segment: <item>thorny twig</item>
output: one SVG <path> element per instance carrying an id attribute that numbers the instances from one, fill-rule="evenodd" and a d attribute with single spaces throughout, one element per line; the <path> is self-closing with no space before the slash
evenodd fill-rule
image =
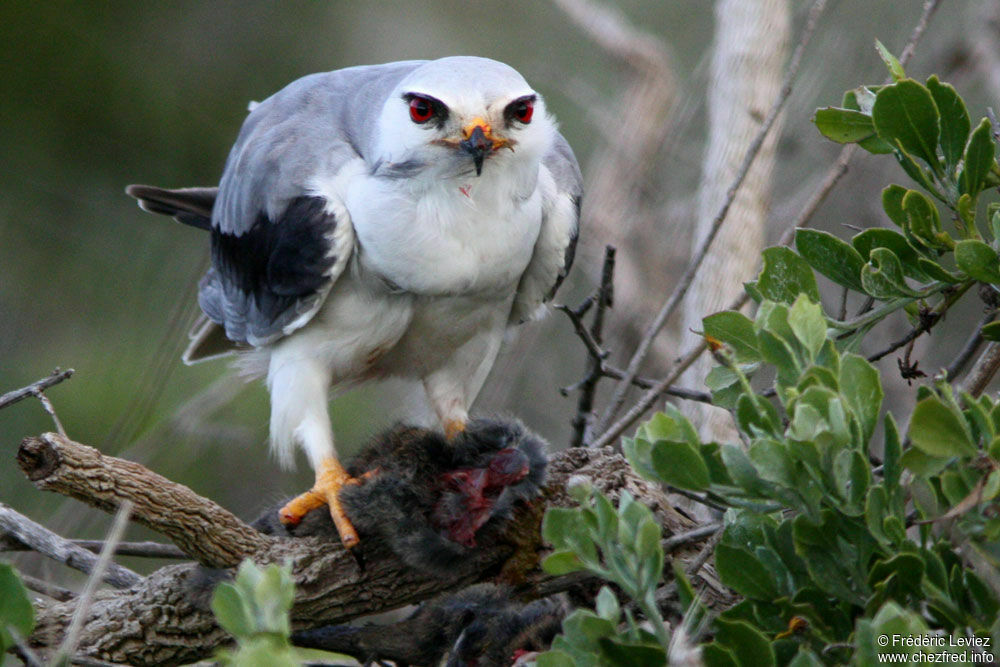
<path id="1" fill-rule="evenodd" d="M 605 431 L 623 405 L 632 380 L 637 374 L 650 349 L 655 338 L 687 294 L 713 242 L 726 219 L 730 208 L 779 114 L 790 96 L 794 79 L 797 74 L 805 50 L 826 4 L 826 0 L 815 0 L 810 12 L 801 38 L 792 56 L 781 90 L 749 148 L 721 207 L 712 222 L 710 229 L 678 283 L 657 314 L 641 340 L 626 369 L 626 377 L 618 386 L 608 406 L 602 415 L 597 431 Z"/>

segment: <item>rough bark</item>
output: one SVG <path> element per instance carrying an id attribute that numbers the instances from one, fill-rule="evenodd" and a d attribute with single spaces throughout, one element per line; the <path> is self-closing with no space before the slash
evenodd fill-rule
<path id="1" fill-rule="evenodd" d="M 552 455 L 543 500 L 520 508 L 495 542 L 479 547 L 444 580 L 407 567 L 376 538 L 366 538 L 357 550 L 364 567 L 336 541 L 318 537 L 272 538 L 258 533 L 212 502 L 133 463 L 98 454 L 94 449 L 51 434 L 26 440 L 17 458 L 37 486 L 68 495 L 108 511 L 125 498 L 135 502 L 134 519 L 166 533 L 183 549 L 206 560 L 244 551 L 260 564 L 290 562 L 297 589 L 291 618 L 297 630 L 337 623 L 415 603 L 478 581 L 497 581 L 514 585 L 520 594 L 529 598 L 559 590 L 559 580 L 541 571 L 538 565 L 545 552 L 538 530 L 546 506 L 573 504 L 564 487 L 570 475 L 583 475 L 614 498 L 624 489 L 649 504 L 662 522 L 666 537 L 690 529 L 694 522 L 673 510 L 660 490 L 637 477 L 621 456 L 606 450 L 574 449 Z M 229 639 L 216 624 L 209 606 L 213 587 L 232 572 L 188 563 L 163 567 L 126 591 L 99 591 L 86 615 L 80 636 L 79 653 L 86 658 L 135 665 L 175 665 L 204 658 Z M 76 607 L 76 601 L 39 605 L 37 627 L 29 641 L 44 655 L 59 645 Z M 690 558 L 698 551 L 695 543 L 677 557 Z M 213 545 L 210 550 L 192 545 L 201 539 Z M 709 571 L 704 578 L 711 592 L 715 583 Z M 212 530 L 205 526 L 208 517 L 213 517 Z M 194 540 L 191 531 L 204 533 Z"/>
<path id="2" fill-rule="evenodd" d="M 134 520 L 168 537 L 187 554 L 207 567 L 232 567 L 258 550 L 266 538 L 220 506 L 199 496 L 187 488 L 150 471 L 137 463 L 103 455 L 98 450 L 72 441 L 56 433 L 44 433 L 40 437 L 24 439 L 17 456 L 18 466 L 38 488 L 57 492 L 112 513 L 124 499 L 135 503 Z"/>

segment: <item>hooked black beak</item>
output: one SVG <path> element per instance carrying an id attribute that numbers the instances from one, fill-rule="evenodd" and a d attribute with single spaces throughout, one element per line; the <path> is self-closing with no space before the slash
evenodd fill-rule
<path id="1" fill-rule="evenodd" d="M 485 157 L 494 148 L 494 142 L 486 136 L 482 126 L 476 125 L 467 138 L 458 143 L 460 147 L 472 156 L 476 171 L 477 176 L 481 176 L 482 167 Z"/>

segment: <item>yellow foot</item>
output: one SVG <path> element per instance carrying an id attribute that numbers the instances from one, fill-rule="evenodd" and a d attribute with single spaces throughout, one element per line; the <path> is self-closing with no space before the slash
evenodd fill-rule
<path id="1" fill-rule="evenodd" d="M 279 511 L 280 521 L 286 525 L 298 525 L 307 512 L 327 504 L 331 515 L 345 548 L 350 549 L 359 543 L 359 536 L 344 511 L 339 498 L 339 493 L 342 487 L 349 484 L 360 484 L 360 479 L 351 477 L 335 458 L 327 458 L 322 461 L 316 472 L 316 483 L 312 489 L 293 499 Z M 365 473 L 364 478 L 369 477 L 372 473 Z"/>
<path id="2" fill-rule="evenodd" d="M 458 435 L 466 430 L 466 420 L 447 420 L 444 425 L 446 438 L 449 442 Z"/>

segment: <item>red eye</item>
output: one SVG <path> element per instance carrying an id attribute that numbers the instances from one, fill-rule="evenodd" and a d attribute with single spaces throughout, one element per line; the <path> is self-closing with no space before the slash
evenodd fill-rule
<path id="1" fill-rule="evenodd" d="M 529 100 L 518 102 L 514 108 L 514 117 L 522 123 L 526 124 L 530 123 L 533 113 L 533 101 Z"/>
<path id="2" fill-rule="evenodd" d="M 413 122 L 420 124 L 428 122 L 434 116 L 434 110 L 432 102 L 426 98 L 414 96 L 409 103 L 409 109 L 411 118 Z"/>

